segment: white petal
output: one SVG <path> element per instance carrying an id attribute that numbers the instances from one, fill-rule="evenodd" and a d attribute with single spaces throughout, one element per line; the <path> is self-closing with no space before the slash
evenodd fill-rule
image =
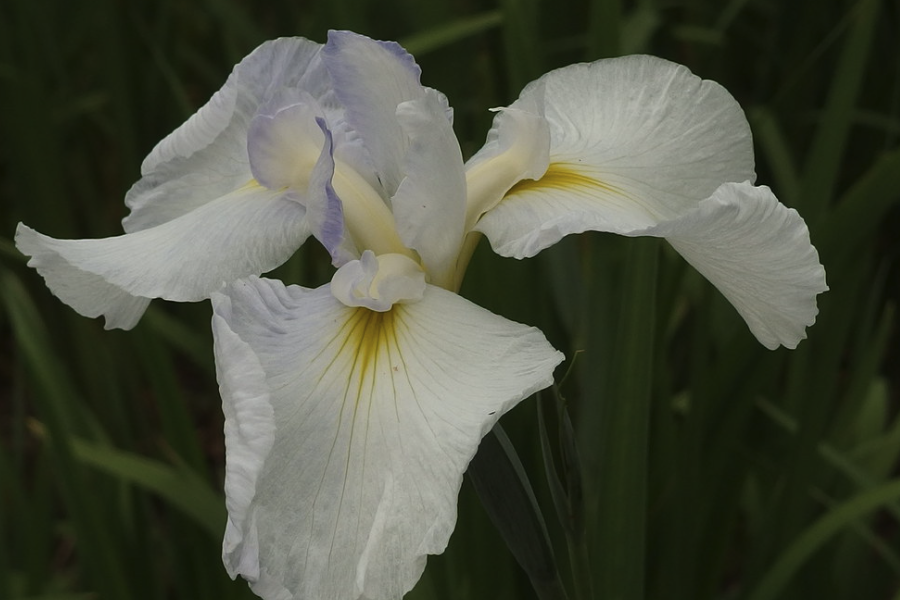
<path id="1" fill-rule="evenodd" d="M 336 96 L 345 108 L 347 122 L 358 132 L 388 196 L 394 194 L 402 178 L 400 168 L 406 155 L 407 141 L 395 114 L 399 104 L 422 97 L 425 90 L 418 80 L 421 72 L 411 55 L 396 43 L 375 41 L 351 32 L 331 31 L 323 53 L 323 59 L 332 78 Z"/>
<path id="2" fill-rule="evenodd" d="M 251 179 L 246 143 L 249 123 L 259 107 L 286 87 L 297 87 L 316 98 L 323 98 L 329 94 L 328 77 L 319 59 L 320 45 L 301 38 L 284 38 L 264 43 L 236 65 L 225 84 L 208 103 L 171 134 L 161 141 L 146 158 L 141 168 L 142 178 L 128 192 L 125 203 L 132 211 L 122 222 L 126 232 L 138 231 L 169 221 L 235 190 Z"/>
<path id="3" fill-rule="evenodd" d="M 551 383 L 552 371 L 561 359 L 539 331 L 500 318 L 443 289 L 429 286 L 421 302 L 397 305 L 385 314 L 342 305 L 326 289 L 286 288 L 278 282 L 253 278 L 225 287 L 224 295 L 214 294 L 214 333 L 219 338 L 217 360 L 221 374 L 238 369 L 223 392 L 226 405 L 264 397 L 256 376 L 241 377 L 250 364 L 243 351 L 228 351 L 227 341 L 235 334 L 255 353 L 266 380 L 276 436 L 270 452 L 258 452 L 264 463 L 251 489 L 230 490 L 229 508 L 237 513 L 242 529 L 230 536 L 226 563 L 232 575 L 242 574 L 265 599 L 285 597 L 345 600 L 400 598 L 420 577 L 427 555 L 443 552 L 455 523 L 457 495 L 464 472 L 480 440 L 501 415 L 521 399 Z M 229 439 L 229 457 L 255 453 L 242 438 Z"/>
<path id="4" fill-rule="evenodd" d="M 21 224 L 16 231 L 16 244 L 20 251 L 33 258 L 27 263 L 40 273 L 53 293 L 85 316 L 107 315 L 107 327 L 132 327 L 137 318 L 125 319 L 121 313 L 133 313 L 136 303 L 146 305 L 146 298 L 159 298 L 178 301 L 195 301 L 204 299 L 225 283 L 247 275 L 267 272 L 287 260 L 309 235 L 303 206 L 279 193 L 253 185 L 246 187 L 165 224 L 137 232 L 109 238 L 92 240 L 58 240 L 41 234 Z"/>
<path id="5" fill-rule="evenodd" d="M 345 231 L 343 207 L 332 186 L 335 170 L 332 135 L 324 120 L 323 111 L 314 98 L 300 90 L 288 89 L 277 95 L 268 103 L 260 108 L 250 125 L 247 144 L 253 177 L 262 185 L 273 190 L 292 188 L 295 199 L 307 208 L 307 217 L 310 230 L 329 252 L 335 264 L 342 264 L 359 255 Z"/>
<path id="6" fill-rule="evenodd" d="M 682 256 L 717 287 L 735 307 L 759 341 L 771 350 L 781 345 L 794 349 L 806 336 L 805 328 L 814 324 L 817 313 L 816 296 L 827 290 L 825 272 L 811 243 L 806 225 L 797 212 L 782 205 L 766 186 L 756 187 L 744 184 L 724 184 L 708 199 L 701 202 L 698 208 L 682 217 L 630 235 L 650 235 L 666 238 Z"/>
<path id="7" fill-rule="evenodd" d="M 444 104 L 433 90 L 428 90 L 427 95 L 421 99 L 402 103 L 397 110 L 397 116 L 410 142 L 404 165 L 404 178 L 391 202 L 399 234 L 406 246 L 417 251 L 434 284 L 447 288 L 462 242 L 466 200 L 466 183 L 460 149 L 452 128 L 446 117 Z"/>
<path id="8" fill-rule="evenodd" d="M 323 116 L 323 112 L 313 97 L 300 90 L 286 89 L 260 108 L 251 121 L 247 135 L 247 152 L 253 177 L 262 185 L 271 189 L 290 187 L 300 191 L 306 190 L 313 168 L 320 156 L 324 143 L 324 134 L 318 122 Z"/>
<path id="9" fill-rule="evenodd" d="M 418 263 L 403 254 L 385 254 L 376 256 L 372 251 L 366 249 L 359 260 L 354 260 L 342 265 L 334 275 L 330 284 L 331 291 L 335 298 L 348 307 L 363 307 L 380 312 L 390 310 L 392 306 L 400 302 L 416 302 L 422 299 L 426 285 L 425 274 Z"/>
<path id="10" fill-rule="evenodd" d="M 216 327 L 214 345 L 215 357 L 223 357 L 228 367 L 224 368 L 219 360 L 216 365 L 221 396 L 230 400 L 222 404 L 225 418 L 224 429 L 227 457 L 225 469 L 225 489 L 228 518 L 223 544 L 223 558 L 236 564 L 236 569 L 255 578 L 259 576 L 258 570 L 256 540 L 243 540 L 243 531 L 247 526 L 247 509 L 252 501 L 258 475 L 274 442 L 275 432 L 274 413 L 271 406 L 269 392 L 263 369 L 252 349 L 227 327 Z M 217 297 L 220 313 L 230 314 L 230 298 L 222 296 Z"/>
<path id="11" fill-rule="evenodd" d="M 527 87 L 512 108 L 542 107 L 550 129 L 549 169 L 538 181 L 525 180 L 510 189 L 501 203 L 483 217 L 476 228 L 486 234 L 497 253 L 521 258 L 533 255 L 571 233 L 593 230 L 621 233 L 673 219 L 696 207 L 698 202 L 710 196 L 721 183 L 754 180 L 752 142 L 747 120 L 737 102 L 718 84 L 698 78 L 685 67 L 649 56 L 631 56 L 572 66 L 551 72 Z"/>
<path id="12" fill-rule="evenodd" d="M 544 112 L 542 94 L 534 94 L 519 101 L 519 108 L 496 109 L 498 113 L 488 134 L 486 143 L 466 164 L 467 196 L 466 231 L 470 231 L 485 212 L 495 207 L 503 198 L 509 189 L 522 180 L 536 180 L 543 176 L 549 165 L 550 131 Z"/>
<path id="13" fill-rule="evenodd" d="M 105 329 L 119 328 L 127 331 L 136 325 L 150 303 L 150 299 L 131 295 L 120 288 L 109 283 L 101 276 L 77 270 L 58 253 L 50 249 L 48 245 L 59 241 L 45 237 L 19 222 L 15 236 L 16 247 L 24 254 L 33 258 L 27 264 L 36 268 L 44 278 L 50 291 L 81 315 L 91 318 L 105 316 Z"/>

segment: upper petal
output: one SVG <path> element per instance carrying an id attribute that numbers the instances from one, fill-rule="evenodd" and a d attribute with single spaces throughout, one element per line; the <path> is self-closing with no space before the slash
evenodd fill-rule
<path id="1" fill-rule="evenodd" d="M 17 229 L 15 241 L 20 251 L 31 257 L 28 264 L 40 273 L 53 293 L 84 316 L 106 315 L 108 327 L 130 328 L 138 318 L 125 319 L 119 315 L 127 306 L 146 305 L 146 298 L 160 298 L 179 301 L 196 301 L 206 298 L 223 284 L 248 275 L 267 272 L 287 260 L 309 235 L 303 206 L 281 192 L 271 191 L 252 184 L 173 220 L 152 228 L 111 238 L 91 240 L 58 240 L 39 233 L 22 224 Z"/>
<path id="2" fill-rule="evenodd" d="M 331 31 L 323 53 L 323 60 L 332 78 L 335 94 L 344 108 L 346 121 L 360 136 L 388 197 L 394 194 L 402 179 L 401 166 L 406 155 L 407 143 L 406 137 L 396 117 L 397 108 L 401 103 L 423 97 L 424 89 L 419 80 L 421 71 L 411 55 L 395 42 L 375 41 L 352 32 Z"/>
<path id="3" fill-rule="evenodd" d="M 252 175 L 260 184 L 271 189 L 290 187 L 302 191 L 306 190 L 314 166 L 320 156 L 325 140 L 320 123 L 323 117 L 322 110 L 314 98 L 303 90 L 286 87 L 271 100 L 259 108 L 250 123 L 247 134 L 246 150 Z"/>
<path id="4" fill-rule="evenodd" d="M 238 406 L 256 405 L 261 421 L 276 424 L 272 449 L 249 447 L 250 438 L 234 435 L 226 440 L 229 462 L 234 455 L 247 465 L 259 463 L 246 457 L 257 454 L 263 465 L 255 477 L 235 477 L 226 489 L 233 524 L 225 541 L 225 560 L 230 573 L 243 575 L 263 598 L 379 599 L 398 598 L 412 587 L 423 571 L 426 555 L 442 552 L 456 521 L 456 498 L 464 472 L 481 439 L 501 414 L 527 395 L 549 384 L 562 355 L 552 349 L 539 331 L 500 318 L 445 290 L 429 285 L 421 302 L 397 305 L 383 314 L 340 304 L 326 287 L 311 291 L 256 278 L 235 283 L 213 297 L 218 371 L 240 373 L 259 365 L 253 377 L 230 377 L 222 387 L 224 403 L 235 407 L 225 412 L 238 415 Z M 258 361 L 246 361 L 248 348 Z M 266 390 L 258 384 L 265 377 Z"/>
<path id="5" fill-rule="evenodd" d="M 526 87 L 512 108 L 543 112 L 550 130 L 549 168 L 538 180 L 523 180 L 507 190 L 502 200 L 480 220 L 476 229 L 486 234 L 497 253 L 518 257 L 532 256 L 568 234 L 591 230 L 622 233 L 680 216 L 711 195 L 721 183 L 754 180 L 751 132 L 742 110 L 726 90 L 714 82 L 702 80 L 682 66 L 649 56 L 631 56 L 566 67 L 549 73 Z M 512 120 L 497 123 L 497 127 L 516 125 Z"/>
<path id="6" fill-rule="evenodd" d="M 330 93 L 328 75 L 322 66 L 318 55 L 322 45 L 300 38 L 282 38 L 264 43 L 236 65 L 222 88 L 197 112 L 153 149 L 141 166 L 142 178 L 128 192 L 125 203 L 132 211 L 123 221 L 124 230 L 131 232 L 154 226 L 173 219 L 235 190 L 251 178 L 246 146 L 248 126 L 257 109 L 286 87 L 299 88 L 316 98 L 326 98 Z"/>
<path id="7" fill-rule="evenodd" d="M 258 110 L 250 123 L 247 142 L 247 150 L 253 176 L 261 184 L 273 190 L 290 188 L 296 193 L 296 200 L 305 206 L 310 230 L 329 252 L 335 264 L 340 265 L 357 256 L 358 252 L 345 231 L 343 207 L 333 188 L 335 169 L 333 136 L 325 121 L 322 108 L 314 98 L 302 90 L 287 88 Z"/>
<path id="8" fill-rule="evenodd" d="M 406 246 L 417 251 L 434 284 L 446 287 L 452 274 L 463 238 L 466 197 L 466 183 L 460 149 L 456 137 L 446 116 L 443 101 L 434 90 L 429 90 L 422 98 L 401 104 L 397 110 L 397 117 L 409 140 L 409 147 L 403 164 L 404 178 L 392 200 L 393 213 L 396 219 L 398 232 Z"/>
<path id="9" fill-rule="evenodd" d="M 825 272 L 811 243 L 806 225 L 798 213 L 780 203 L 767 187 L 743 184 L 725 184 L 694 210 L 681 217 L 629 235 L 650 235 L 666 238 L 682 256 L 717 287 L 735 307 L 759 341 L 771 350 L 781 345 L 794 349 L 806 336 L 805 329 L 814 323 L 818 312 L 816 296 L 827 290 Z"/>

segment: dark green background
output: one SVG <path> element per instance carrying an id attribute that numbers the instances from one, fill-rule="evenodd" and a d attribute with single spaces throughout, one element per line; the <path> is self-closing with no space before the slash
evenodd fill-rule
<path id="1" fill-rule="evenodd" d="M 686 64 L 696 73 L 724 84 L 745 107 L 755 134 L 759 179 L 807 219 L 832 290 L 820 298 L 820 318 L 798 350 L 769 352 L 756 343 L 729 304 L 665 245 L 591 234 L 570 238 L 528 262 L 500 259 L 481 246 L 462 294 L 505 316 L 540 327 L 575 363 L 563 386 L 583 474 L 585 544 L 570 557 L 544 472 L 535 399 L 525 401 L 503 421 L 537 493 L 569 596 L 586 598 L 589 578 L 597 600 L 808 599 L 900 599 L 900 484 L 896 469 L 900 446 L 898 339 L 895 320 L 900 242 L 900 2 L 893 0 L 674 0 L 670 1 L 502 0 L 177 1 L 173 0 L 3 0 L 0 11 L 0 598 L 135 600 L 249 598 L 245 584 L 229 582 L 219 559 L 222 527 L 222 419 L 212 363 L 208 304 L 175 305 L 157 301 L 133 332 L 107 331 L 56 301 L 12 245 L 19 220 L 54 237 L 101 237 L 121 233 L 122 199 L 150 148 L 197 109 L 222 84 L 234 64 L 266 38 L 295 34 L 323 42 L 330 27 L 404 42 L 423 67 L 423 82 L 446 93 L 456 110 L 456 128 L 466 157 L 481 146 L 490 123 L 488 108 L 510 103 L 524 84 L 558 65 L 643 51 Z M 465 483 L 456 533 L 445 556 L 432 558 L 413 599 L 527 599 L 535 594 Z M 315 286 L 331 272 L 322 251 L 310 244 L 277 273 L 287 280 Z M 556 418 L 547 420 L 551 447 L 558 442 Z"/>

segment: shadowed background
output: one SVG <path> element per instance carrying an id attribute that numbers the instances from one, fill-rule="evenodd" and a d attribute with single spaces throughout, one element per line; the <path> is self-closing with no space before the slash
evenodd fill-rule
<path id="1" fill-rule="evenodd" d="M 553 396 L 544 395 L 545 422 L 538 422 L 535 399 L 526 400 L 502 421 L 534 486 L 565 586 L 573 598 L 631 599 L 900 599 L 900 396 L 900 358 L 895 313 L 900 277 L 900 2 L 893 0 L 500 0 L 331 0 L 327 1 L 7 0 L 0 5 L 0 545 L 0 599 L 251 599 L 245 583 L 229 581 L 219 560 L 224 522 L 222 418 L 212 358 L 208 303 L 179 305 L 156 301 L 133 332 L 107 331 L 57 301 L 12 245 L 19 220 L 55 238 L 104 237 L 121 233 L 124 193 L 137 178 L 142 157 L 219 89 L 234 64 L 265 39 L 298 34 L 323 43 L 328 29 L 346 29 L 403 43 L 423 67 L 423 83 L 445 92 L 455 110 L 455 127 L 466 158 L 481 146 L 492 119 L 487 108 L 510 104 L 524 85 L 553 67 L 640 51 L 674 60 L 727 87 L 746 110 L 756 139 L 758 180 L 806 218 L 832 290 L 819 298 L 820 318 L 797 351 L 765 351 L 719 294 L 662 242 L 590 234 L 569 238 L 528 262 L 502 259 L 480 248 L 461 293 L 507 318 L 539 326 L 574 363 L 560 389 L 574 429 L 558 428 Z M 458 526 L 445 555 L 433 558 L 410 599 L 530 599 L 535 593 L 467 484 L 463 485 Z M 541 451 L 542 435 L 548 448 L 577 446 L 582 487 L 570 500 L 585 535 L 563 535 L 546 464 L 572 483 L 572 470 L 559 451 Z M 331 272 L 325 252 L 310 242 L 275 275 L 310 287 L 328 280 Z"/>

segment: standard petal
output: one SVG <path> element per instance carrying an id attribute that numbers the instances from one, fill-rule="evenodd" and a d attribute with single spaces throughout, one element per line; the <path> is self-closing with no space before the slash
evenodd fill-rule
<path id="1" fill-rule="evenodd" d="M 471 231 L 483 214 L 498 204 L 510 188 L 520 181 L 541 179 L 549 165 L 550 131 L 544 112 L 542 94 L 533 94 L 521 100 L 518 108 L 495 109 L 498 113 L 488 134 L 486 143 L 466 164 L 467 196 L 466 231 Z"/>
<path id="2" fill-rule="evenodd" d="M 696 209 L 681 217 L 646 230 L 628 234 L 665 237 L 684 258 L 716 286 L 735 307 L 757 339 L 770 350 L 781 345 L 793 349 L 806 336 L 805 329 L 814 323 L 818 312 L 816 296 L 827 290 L 824 271 L 815 248 L 811 245 L 806 224 L 797 212 L 782 205 L 767 187 L 744 184 L 723 184 L 709 199 L 702 201 Z"/>
<path id="3" fill-rule="evenodd" d="M 303 206 L 283 194 L 252 185 L 205 205 L 188 214 L 153 228 L 115 237 L 95 240 L 59 240 L 46 236 L 20 224 L 16 233 L 16 244 L 20 251 L 31 257 L 28 264 L 40 273 L 53 293 L 85 316 L 106 315 L 108 327 L 121 327 L 121 303 L 145 302 L 148 297 L 179 301 L 198 301 L 206 298 L 223 284 L 248 275 L 267 272 L 287 260 L 309 235 Z M 102 294 L 113 294 L 108 301 L 97 301 Z M 129 297 L 141 297 L 140 302 Z"/>
<path id="4" fill-rule="evenodd" d="M 251 491 L 241 487 L 229 501 L 241 528 L 227 540 L 226 564 L 230 573 L 249 579 L 254 590 L 268 600 L 283 596 L 314 599 L 398 598 L 415 584 L 424 567 L 426 556 L 443 551 L 456 520 L 456 499 L 464 472 L 482 437 L 503 413 L 527 395 L 551 383 L 553 370 L 561 358 L 539 331 L 498 317 L 445 290 L 429 286 L 421 302 L 398 305 L 384 314 L 342 305 L 326 289 L 285 288 L 280 282 L 253 278 L 232 284 L 213 297 L 217 349 L 237 337 L 255 353 L 268 387 L 260 389 L 258 376 L 241 376 L 253 361 L 245 361 L 243 352 L 217 352 L 219 373 L 238 373 L 223 388 L 223 402 L 234 405 L 269 397 L 257 408 L 276 424 L 272 450 L 257 452 L 240 436 L 227 440 L 229 457 L 257 453 L 264 462 Z"/>
<path id="5" fill-rule="evenodd" d="M 400 168 L 406 155 L 407 139 L 396 117 L 397 106 L 404 102 L 422 97 L 425 92 L 419 80 L 421 71 L 411 55 L 395 42 L 380 42 L 351 32 L 331 31 L 323 53 L 323 60 L 332 78 L 336 96 L 345 108 L 345 118 L 352 128 L 358 132 L 388 196 L 394 195 L 402 177 Z"/>
<path id="6" fill-rule="evenodd" d="M 320 156 L 324 143 L 324 133 L 321 126 L 323 112 L 314 98 L 304 91 L 290 88 L 279 93 L 269 102 L 261 107 L 251 121 L 247 134 L 247 150 L 252 176 L 262 185 L 271 189 L 291 187 L 299 191 L 306 191 L 313 168 Z"/>
<path id="7" fill-rule="evenodd" d="M 551 72 L 527 87 L 512 108 L 542 107 L 550 129 L 549 169 L 537 180 L 523 180 L 507 191 L 502 201 L 482 218 L 476 229 L 486 234 L 497 253 L 520 258 L 533 255 L 569 234 L 590 230 L 624 233 L 678 217 L 712 194 L 721 183 L 755 180 L 751 135 L 744 113 L 727 91 L 714 82 L 702 80 L 682 66 L 649 56 L 632 56 L 571 66 Z"/>
<path id="8" fill-rule="evenodd" d="M 248 126 L 257 109 L 286 87 L 300 88 L 319 100 L 330 95 L 328 76 L 319 59 L 321 45 L 301 38 L 283 38 L 264 43 L 236 65 L 225 84 L 208 103 L 154 148 L 144 161 L 141 168 L 142 178 L 126 194 L 126 204 L 132 211 L 122 222 L 126 232 L 134 232 L 167 222 L 239 188 L 251 179 L 246 143 Z"/>
<path id="9" fill-rule="evenodd" d="M 316 100 L 302 90 L 285 89 L 259 110 L 252 120 L 248 132 L 247 149 L 254 179 L 269 189 L 291 188 L 297 201 L 306 207 L 310 230 L 329 252 L 335 264 L 340 265 L 358 256 L 358 252 L 346 234 L 344 223 L 343 207 L 333 188 L 332 182 L 335 172 L 332 132 L 327 127 L 322 110 Z"/>
<path id="10" fill-rule="evenodd" d="M 406 246 L 418 252 L 433 284 L 446 287 L 452 274 L 463 238 L 466 198 L 466 183 L 461 152 L 453 130 L 445 115 L 445 106 L 436 91 L 428 90 L 427 95 L 420 99 L 403 103 L 397 108 L 397 116 L 409 140 L 408 152 L 404 162 L 405 176 L 392 200 L 393 213 L 396 219 L 398 232 Z"/>

